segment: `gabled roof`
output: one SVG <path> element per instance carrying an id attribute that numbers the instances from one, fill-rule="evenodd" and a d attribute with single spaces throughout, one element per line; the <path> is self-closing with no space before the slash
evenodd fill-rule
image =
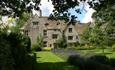
<path id="1" fill-rule="evenodd" d="M 65 27 L 64 32 L 65 32 L 69 25 L 73 25 L 74 27 L 74 28 L 78 34 L 84 33 L 83 32 L 89 25 L 90 27 L 90 23 L 85 23 L 87 24 L 81 23 L 76 23 L 74 24 L 66 24 Z"/>
<path id="2" fill-rule="evenodd" d="M 49 20 L 48 17 L 42 17 L 44 16 L 40 17 L 36 15 L 35 15 L 29 19 L 28 20 L 22 28 L 22 29 L 26 29 L 24 30 L 29 29 L 30 29 L 29 23 L 30 25 L 31 23 L 31 21 L 36 18 L 41 21 L 39 22 L 42 23 L 46 28 L 47 29 L 60 29 L 61 31 L 62 32 L 66 30 L 68 28 L 69 24 L 64 22 L 65 21 L 59 20 Z M 84 31 L 84 29 L 90 25 L 90 23 L 85 24 L 81 23 L 76 23 L 74 24 L 76 25 L 72 24 L 77 32 L 80 34 Z"/>

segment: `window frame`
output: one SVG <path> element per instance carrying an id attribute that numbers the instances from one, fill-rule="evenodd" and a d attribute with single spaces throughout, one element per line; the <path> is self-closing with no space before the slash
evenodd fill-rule
<path id="1" fill-rule="evenodd" d="M 57 39 L 58 38 L 58 34 L 52 34 L 52 39 Z"/>
<path id="2" fill-rule="evenodd" d="M 69 27 L 68 32 L 72 33 L 74 31 L 72 30 L 74 29 L 70 28 Z"/>
<path id="3" fill-rule="evenodd" d="M 73 36 L 68 36 L 68 40 L 73 40 Z"/>

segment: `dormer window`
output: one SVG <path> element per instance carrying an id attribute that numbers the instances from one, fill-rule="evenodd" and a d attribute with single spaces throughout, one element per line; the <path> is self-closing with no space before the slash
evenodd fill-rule
<path id="1" fill-rule="evenodd" d="M 38 25 L 39 22 L 35 21 L 34 20 L 33 25 Z"/>
<path id="2" fill-rule="evenodd" d="M 67 31 L 72 32 L 72 28 L 68 28 L 70 29 Z"/>

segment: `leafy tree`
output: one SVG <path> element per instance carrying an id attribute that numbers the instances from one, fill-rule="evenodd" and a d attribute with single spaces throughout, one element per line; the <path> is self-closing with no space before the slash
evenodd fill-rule
<path id="1" fill-rule="evenodd" d="M 37 37 L 37 43 L 38 47 L 43 47 L 43 37 L 41 35 Z"/>
<path id="2" fill-rule="evenodd" d="M 34 0 L 32 1 L 36 4 L 34 5 L 30 4 L 28 7 L 27 4 L 29 4 L 31 0 L 0 0 L 0 14 L 4 15 L 8 15 L 19 16 L 17 17 L 22 16 L 23 12 L 31 12 L 31 8 L 32 10 L 33 8 L 38 10 L 39 9 L 38 5 L 40 4 L 40 0 Z"/>
<path id="3" fill-rule="evenodd" d="M 16 26 L 13 26 L 8 29 L 11 29 L 13 31 L 19 31 L 21 27 L 23 27 L 25 23 L 26 25 L 26 23 L 30 17 L 30 13 L 24 12 L 22 14 L 22 16 L 21 16 L 17 19 L 15 20 L 16 24 Z"/>
<path id="4" fill-rule="evenodd" d="M 66 48 L 67 46 L 67 42 L 64 36 L 61 37 L 63 38 L 60 38 L 57 42 L 57 47 L 60 48 Z"/>
<path id="5" fill-rule="evenodd" d="M 109 37 L 107 33 L 105 32 L 107 31 L 102 30 L 104 29 L 99 26 L 97 25 L 92 28 L 91 27 L 87 28 L 86 32 L 85 30 L 82 36 L 83 40 L 88 44 L 95 46 L 98 46 L 102 48 L 103 50 L 103 54 L 104 52 L 105 46 L 109 46 Z"/>

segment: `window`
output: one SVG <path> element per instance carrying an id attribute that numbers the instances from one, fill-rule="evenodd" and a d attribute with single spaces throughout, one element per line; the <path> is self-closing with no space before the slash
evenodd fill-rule
<path id="1" fill-rule="evenodd" d="M 53 39 L 57 39 L 58 35 L 57 34 L 53 34 L 52 37 Z"/>
<path id="2" fill-rule="evenodd" d="M 47 47 L 47 41 L 44 41 L 43 44 L 44 47 Z"/>
<path id="3" fill-rule="evenodd" d="M 68 36 L 68 40 L 73 40 L 73 36 Z"/>
<path id="4" fill-rule="evenodd" d="M 72 28 L 69 28 L 69 32 L 72 32 Z"/>
<path id="5" fill-rule="evenodd" d="M 47 37 L 47 30 L 44 30 L 43 33 L 44 37 Z"/>
<path id="6" fill-rule="evenodd" d="M 47 32 L 47 30 L 44 30 L 44 32 Z"/>
<path id="7" fill-rule="evenodd" d="M 33 25 L 38 25 L 38 24 L 37 20 L 36 23 L 34 20 Z"/>
<path id="8" fill-rule="evenodd" d="M 76 36 L 76 39 L 78 39 L 78 36 Z"/>

